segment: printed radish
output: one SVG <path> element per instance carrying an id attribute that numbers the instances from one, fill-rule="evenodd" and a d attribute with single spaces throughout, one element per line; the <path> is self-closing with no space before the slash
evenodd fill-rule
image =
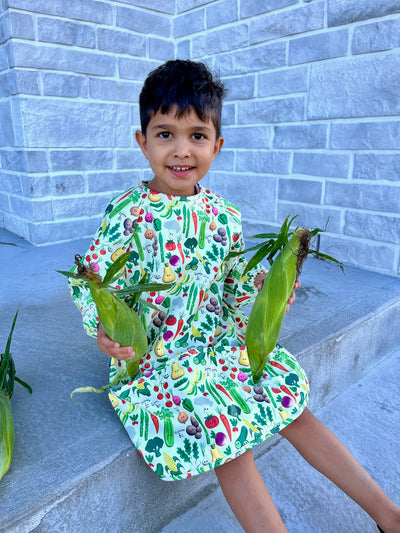
<path id="1" fill-rule="evenodd" d="M 166 341 L 170 340 L 173 336 L 173 332 L 169 330 L 167 330 L 163 335 L 163 339 Z"/>
<path id="2" fill-rule="evenodd" d="M 176 266 L 180 261 L 180 259 L 178 255 L 172 255 L 172 256 L 169 261 L 172 266 Z"/>
<path id="3" fill-rule="evenodd" d="M 224 433 L 220 432 L 219 431 L 216 435 L 215 439 L 216 443 L 218 446 L 222 446 L 225 444 L 226 440 L 226 436 Z"/>
<path id="4" fill-rule="evenodd" d="M 292 406 L 293 400 L 288 396 L 284 396 L 282 399 L 281 403 L 283 407 L 288 408 Z"/>

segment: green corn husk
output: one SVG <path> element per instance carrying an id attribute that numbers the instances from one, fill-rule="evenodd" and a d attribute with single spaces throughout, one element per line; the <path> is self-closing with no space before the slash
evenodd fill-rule
<path id="1" fill-rule="evenodd" d="M 136 374 L 141 357 L 145 354 L 148 344 L 145 330 L 139 317 L 127 304 L 112 293 L 106 288 L 102 288 L 94 282 L 89 281 L 88 284 L 97 309 L 99 319 L 107 335 L 122 346 L 131 346 L 136 354 L 125 362 L 128 374 L 133 378 Z"/>
<path id="2" fill-rule="evenodd" d="M 11 464 L 13 451 L 14 435 L 14 427 L 10 399 L 2 392 L 0 392 L 0 480 L 8 470 Z"/>
<path id="3" fill-rule="evenodd" d="M 229 254 L 228 258 L 237 256 L 247 252 L 257 250 L 244 270 L 244 275 L 266 257 L 271 267 L 251 310 L 246 331 L 245 338 L 253 379 L 255 383 L 260 379 L 271 351 L 276 347 L 286 310 L 287 302 L 291 295 L 296 278 L 300 274 L 303 263 L 309 252 L 321 259 L 331 261 L 339 265 L 343 272 L 343 265 L 331 256 L 309 248 L 311 238 L 324 231 L 318 227 L 312 230 L 296 228 L 293 232 L 289 231 L 292 223 L 296 216 L 286 218 L 281 227 L 279 233 L 271 233 L 255 235 L 251 238 L 263 239 L 264 241 L 257 245 L 246 250 Z"/>
<path id="4" fill-rule="evenodd" d="M 305 229 L 294 232 L 290 240 L 285 246 L 271 266 L 262 288 L 256 299 L 250 314 L 245 336 L 245 344 L 247 349 L 254 382 L 258 381 L 261 377 L 269 355 L 276 345 L 286 311 L 287 302 L 292 292 L 296 278 L 301 268 L 299 257 L 304 260 L 307 255 L 312 232 Z"/>
<path id="5" fill-rule="evenodd" d="M 138 301 L 141 293 L 145 291 L 158 291 L 170 288 L 172 284 L 145 283 L 146 274 L 142 279 L 140 283 L 118 290 L 110 288 L 110 284 L 118 278 L 121 271 L 129 259 L 131 252 L 125 252 L 109 267 L 103 280 L 91 268 L 82 264 L 82 259 L 79 255 L 75 256 L 75 262 L 77 266 L 77 272 L 57 271 L 60 273 L 74 279 L 84 280 L 88 283 L 97 311 L 100 322 L 108 336 L 123 347 L 130 346 L 136 354 L 126 361 L 126 368 L 129 376 L 133 377 L 136 375 L 141 357 L 145 354 L 148 344 L 145 329 L 139 316 L 131 307 Z M 79 388 L 79 392 L 89 391 L 97 391 L 92 387 Z M 142 302 L 149 307 L 155 307 L 147 302 Z M 119 296 L 126 298 L 122 300 Z M 106 389 L 102 387 L 101 392 Z"/>
<path id="6" fill-rule="evenodd" d="M 8 470 L 12 461 L 14 437 L 14 427 L 10 400 L 13 394 L 15 380 L 22 385 L 32 393 L 31 387 L 16 376 L 15 365 L 10 350 L 12 336 L 18 314 L 18 310 L 14 317 L 11 330 L 7 342 L 5 352 L 1 354 L 0 363 L 0 480 Z"/>

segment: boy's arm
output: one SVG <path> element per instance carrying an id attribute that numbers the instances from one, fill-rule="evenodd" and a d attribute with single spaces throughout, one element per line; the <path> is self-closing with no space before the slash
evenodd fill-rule
<path id="1" fill-rule="evenodd" d="M 83 260 L 86 264 L 91 264 L 92 268 L 103 278 L 108 268 L 119 255 L 126 251 L 132 238 L 132 234 L 129 236 L 124 235 L 124 229 L 122 223 L 118 221 L 117 217 L 110 219 L 109 215 L 112 211 L 114 206 L 111 202 L 106 210 L 106 214 L 97 231 L 86 254 L 82 256 Z M 88 286 L 86 283 L 69 278 L 68 283 L 70 293 L 75 304 L 82 313 L 83 325 L 86 332 L 89 336 L 96 337 L 99 320 L 97 314 L 97 310 Z M 124 274 L 122 271 L 121 278 L 116 282 L 121 285 L 125 283 Z M 76 265 L 70 270 L 75 271 Z"/>

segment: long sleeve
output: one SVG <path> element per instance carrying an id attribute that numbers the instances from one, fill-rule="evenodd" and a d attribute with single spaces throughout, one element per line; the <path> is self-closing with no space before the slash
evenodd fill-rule
<path id="1" fill-rule="evenodd" d="M 224 285 L 224 303 L 230 308 L 236 308 L 253 303 L 258 293 L 258 291 L 254 284 L 255 277 L 260 273 L 266 273 L 267 271 L 260 263 L 243 276 L 243 273 L 248 263 L 244 256 L 240 255 L 227 262 L 226 267 L 226 275 Z M 236 252 L 244 249 L 244 242 L 241 235 L 232 251 Z"/>
<path id="2" fill-rule="evenodd" d="M 108 268 L 120 255 L 126 251 L 129 246 L 132 239 L 132 232 L 127 230 L 123 224 L 124 217 L 119 217 L 117 213 L 119 201 L 119 196 L 109 204 L 106 210 L 105 216 L 92 241 L 89 249 L 83 257 L 84 261 L 92 266 L 95 272 L 103 278 Z M 96 338 L 97 332 L 98 319 L 96 307 L 87 284 L 70 278 L 69 283 L 69 288 L 73 301 L 82 314 L 84 328 L 88 335 Z M 117 280 L 116 285 L 117 287 L 125 284 L 126 270 L 121 273 L 121 278 Z M 72 272 L 76 270 L 76 266 L 73 266 Z"/>

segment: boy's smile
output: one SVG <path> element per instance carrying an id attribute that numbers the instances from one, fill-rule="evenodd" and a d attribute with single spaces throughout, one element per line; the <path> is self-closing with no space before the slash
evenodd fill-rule
<path id="1" fill-rule="evenodd" d="M 195 184 L 201 180 L 207 173 L 211 164 L 221 149 L 223 142 L 223 137 L 216 138 L 216 129 L 210 117 L 204 121 L 200 120 L 195 111 L 191 110 L 179 118 L 176 114 L 176 108 L 163 115 L 159 110 L 150 120 L 145 134 L 139 131 L 136 132 L 136 139 L 149 163 L 154 173 L 154 177 L 150 183 L 151 188 L 158 192 L 178 196 L 189 196 L 195 194 Z"/>

